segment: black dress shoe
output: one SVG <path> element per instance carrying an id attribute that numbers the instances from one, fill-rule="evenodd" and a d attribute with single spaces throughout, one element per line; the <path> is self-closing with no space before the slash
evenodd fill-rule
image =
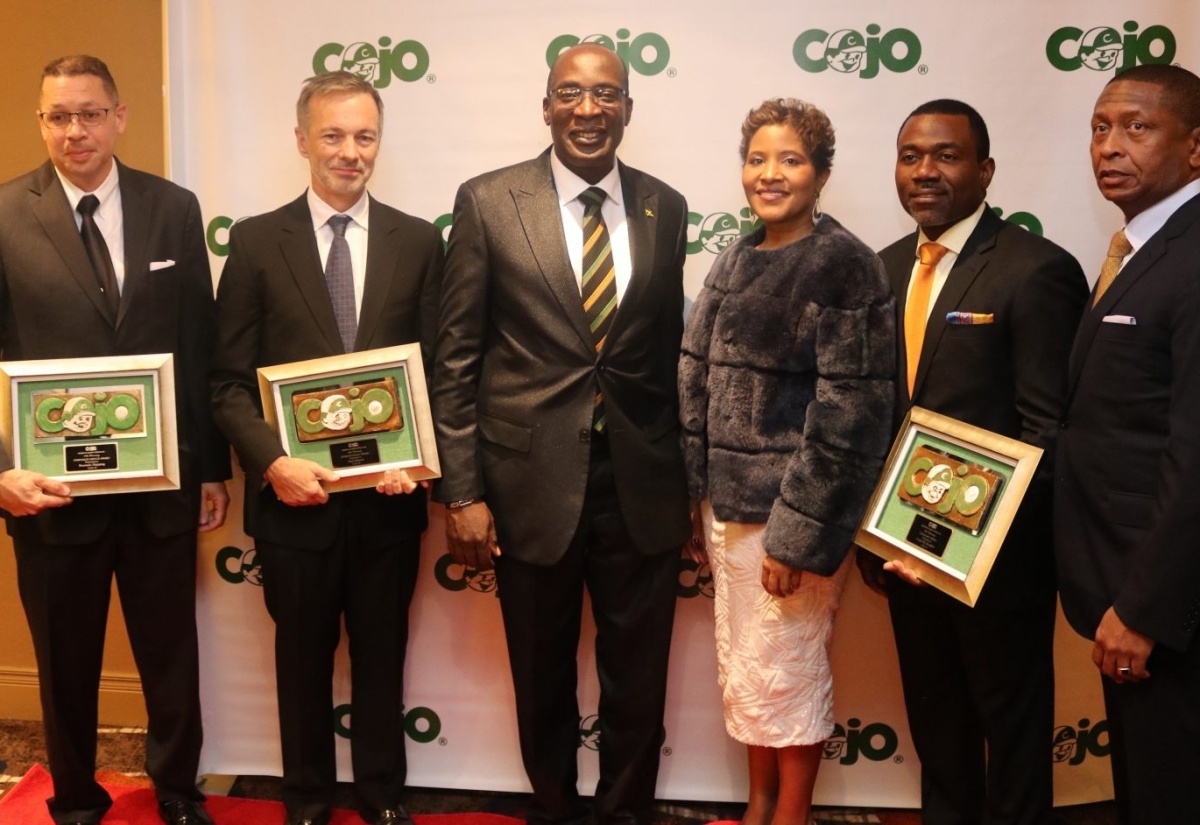
<path id="1" fill-rule="evenodd" d="M 189 800 L 159 801 L 159 814 L 162 821 L 171 825 L 214 825 L 213 820 L 204 809 L 201 803 Z"/>
<path id="2" fill-rule="evenodd" d="M 379 811 L 374 818 L 367 820 L 375 825 L 413 825 L 413 821 L 403 806 L 398 805 L 394 808 L 390 808 Z"/>
<path id="3" fill-rule="evenodd" d="M 327 825 L 331 820 L 331 813 L 326 812 L 319 815 L 312 817 L 297 816 L 289 814 L 284 825 Z"/>

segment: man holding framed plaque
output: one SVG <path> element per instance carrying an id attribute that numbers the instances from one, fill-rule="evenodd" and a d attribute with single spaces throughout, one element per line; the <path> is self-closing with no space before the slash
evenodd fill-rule
<path id="1" fill-rule="evenodd" d="M 164 821 L 180 825 L 210 823 L 195 783 L 202 738 L 195 617 L 196 533 L 222 525 L 228 500 L 223 481 L 230 475 L 228 448 L 211 421 L 207 389 L 208 351 L 213 334 L 212 284 L 199 206 L 193 194 L 165 180 L 124 166 L 113 157 L 117 137 L 125 131 L 126 113 L 107 65 L 93 56 L 57 58 L 44 69 L 37 118 L 51 160 L 38 169 L 0 187 L 0 357 L 15 374 L 30 359 L 44 372 L 53 372 L 69 359 L 100 355 L 115 369 L 139 365 L 151 355 L 164 365 L 157 381 L 174 385 L 175 418 L 142 419 L 154 382 L 117 388 L 115 378 L 65 376 L 16 412 L 38 422 L 36 434 L 18 424 L 0 456 L 0 501 L 15 546 L 19 589 L 34 642 L 54 795 L 48 804 L 55 823 L 97 823 L 113 802 L 94 778 L 99 680 L 111 585 L 115 575 L 149 718 L 145 759 Z M 103 486 L 84 489 L 14 465 L 15 448 L 45 434 L 69 456 L 88 435 L 101 437 L 66 463 L 67 469 L 108 470 L 146 427 L 156 428 L 178 453 L 179 488 L 105 494 Z"/>
<path id="2" fill-rule="evenodd" d="M 1086 293 L 1086 282 L 1078 263 L 1057 245 L 997 217 L 984 201 L 995 169 L 985 123 L 972 107 L 955 100 L 937 100 L 920 106 L 905 120 L 898 135 L 895 181 L 901 203 L 919 229 L 880 252 L 898 300 L 897 425 L 914 405 L 1050 451 L 1056 434 L 1067 356 Z M 1052 806 L 1051 762 L 1046 753 L 1053 726 L 1053 637 L 1056 606 L 1049 514 L 1050 462 L 1046 458 L 1040 472 L 1031 482 L 974 608 L 922 582 L 901 560 L 884 566 L 900 577 L 882 576 L 877 557 L 858 554 L 868 580 L 888 595 L 909 724 L 922 767 L 922 821 L 928 825 L 974 822 L 1040 825 L 1050 821 Z"/>
<path id="3" fill-rule="evenodd" d="M 236 223 L 230 234 L 231 251 L 219 283 L 217 344 L 213 377 L 214 415 L 238 454 L 246 476 L 245 531 L 254 538 L 262 566 L 266 605 L 276 625 L 275 653 L 283 759 L 283 796 L 289 825 L 328 823 L 336 784 L 332 683 L 342 615 L 350 638 L 353 722 L 352 761 L 359 808 L 366 822 L 387 825 L 410 821 L 401 803 L 406 771 L 401 701 L 410 603 L 416 582 L 421 535 L 427 524 L 425 492 L 401 469 L 385 472 L 374 488 L 329 492 L 342 479 L 335 470 L 369 459 L 370 437 L 349 448 L 334 437 L 345 431 L 413 426 L 389 400 L 395 371 L 369 369 L 370 362 L 395 360 L 363 352 L 420 342 L 427 358 L 432 347 L 443 258 L 442 238 L 434 225 L 379 203 L 366 193 L 382 135 L 383 106 L 375 87 L 348 72 L 332 72 L 305 80 L 297 105 L 296 147 L 311 166 L 311 186 L 304 195 L 275 211 Z M 345 365 L 340 377 L 305 382 L 291 398 L 286 416 L 307 440 L 338 447 L 325 464 L 318 448 L 304 457 L 290 456 L 264 415 L 258 370 L 339 357 Z"/>

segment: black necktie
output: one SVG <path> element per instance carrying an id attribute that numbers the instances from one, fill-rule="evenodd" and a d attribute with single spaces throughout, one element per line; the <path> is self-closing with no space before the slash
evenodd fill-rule
<path id="1" fill-rule="evenodd" d="M 99 205 L 99 200 L 95 195 L 89 194 L 80 199 L 77 209 L 81 216 L 80 232 L 100 290 L 111 313 L 111 317 L 115 319 L 119 307 L 120 295 L 112 260 L 106 243 L 101 232 L 94 219 L 94 214 Z"/>

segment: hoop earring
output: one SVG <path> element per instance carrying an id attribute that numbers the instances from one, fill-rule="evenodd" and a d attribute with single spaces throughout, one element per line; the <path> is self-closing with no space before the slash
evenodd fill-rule
<path id="1" fill-rule="evenodd" d="M 820 206 L 820 193 L 818 193 L 814 202 L 812 213 L 812 220 L 814 225 L 818 222 L 823 215 Z"/>

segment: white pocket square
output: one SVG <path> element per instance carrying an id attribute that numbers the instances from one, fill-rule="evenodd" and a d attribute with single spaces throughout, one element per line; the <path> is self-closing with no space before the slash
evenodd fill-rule
<path id="1" fill-rule="evenodd" d="M 164 261 L 152 261 L 149 266 L 149 271 L 153 272 L 175 266 L 176 261 L 169 259 Z"/>
<path id="2" fill-rule="evenodd" d="M 1122 315 L 1107 315 L 1102 318 L 1102 323 L 1106 323 L 1126 325 L 1132 326 L 1137 325 L 1137 321 L 1134 316 Z"/>

